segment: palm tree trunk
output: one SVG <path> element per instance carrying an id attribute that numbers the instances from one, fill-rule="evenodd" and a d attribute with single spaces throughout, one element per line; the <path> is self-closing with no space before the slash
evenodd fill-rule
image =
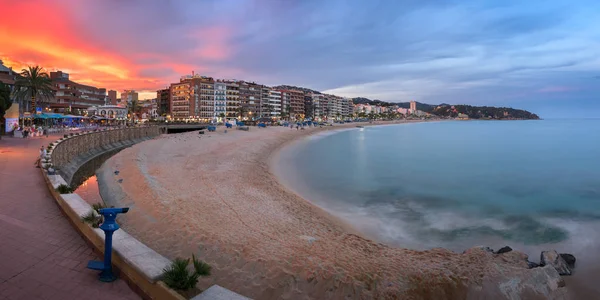
<path id="1" fill-rule="evenodd" d="M 36 103 L 36 99 L 35 95 L 32 95 L 31 100 L 31 109 L 32 115 L 35 115 L 36 113 L 36 109 L 35 105 Z"/>

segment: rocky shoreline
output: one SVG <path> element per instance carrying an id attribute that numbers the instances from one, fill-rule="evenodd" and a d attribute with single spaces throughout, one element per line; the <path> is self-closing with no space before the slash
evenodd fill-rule
<path id="1" fill-rule="evenodd" d="M 270 171 L 270 159 L 283 145 L 314 133 L 358 125 L 353 125 L 328 128 L 315 128 L 299 131 L 276 127 L 238 131 L 208 133 L 201 137 L 196 133 L 162 136 L 124 150 L 106 162 L 97 174 L 102 198 L 111 205 L 125 205 L 133 207 L 120 221 L 127 231 L 158 252 L 170 258 L 194 254 L 213 265 L 214 272 L 210 279 L 200 282 L 200 289 L 216 283 L 241 294 L 257 299 L 557 299 L 568 299 L 568 290 L 556 267 L 564 273 L 563 262 L 568 266 L 569 256 L 554 256 L 549 251 L 537 268 L 523 253 L 505 247 L 495 252 L 485 247 L 474 247 L 459 254 L 442 248 L 420 251 L 387 246 L 356 234 L 344 223 L 282 186 Z"/>

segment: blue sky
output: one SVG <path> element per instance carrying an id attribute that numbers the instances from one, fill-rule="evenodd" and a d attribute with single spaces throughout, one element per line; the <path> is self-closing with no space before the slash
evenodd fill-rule
<path id="1" fill-rule="evenodd" d="M 59 55 L 62 51 L 44 52 L 48 47 L 37 46 L 27 50 L 23 44 L 16 47 L 0 34 L 0 59 L 23 63 L 47 60 L 52 63 L 46 67 L 69 70 L 73 79 L 117 89 L 134 88 L 152 96 L 155 90 L 178 80 L 179 76 L 194 72 L 215 77 L 250 80 L 269 85 L 286 84 L 303 86 L 347 97 L 365 97 L 390 101 L 417 101 L 434 104 L 443 103 L 503 106 L 528 109 L 544 117 L 597 117 L 600 110 L 600 1 L 513 1 L 398 0 L 394 1 L 312 0 L 228 0 L 182 1 L 137 0 L 121 1 L 31 0 L 27 2 L 0 1 L 11 16 L 26 13 L 25 2 L 40 10 L 38 19 L 52 25 L 47 32 L 53 40 L 52 46 L 70 50 L 70 55 Z M 23 36 L 22 23 L 13 21 L 10 30 Z"/>

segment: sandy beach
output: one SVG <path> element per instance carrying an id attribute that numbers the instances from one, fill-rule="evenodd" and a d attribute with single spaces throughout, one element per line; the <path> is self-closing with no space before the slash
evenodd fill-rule
<path id="1" fill-rule="evenodd" d="M 124 150 L 107 161 L 97 173 L 101 195 L 108 205 L 132 207 L 129 213 L 118 218 L 123 228 L 149 246 L 169 258 L 197 256 L 213 266 L 213 274 L 198 283 L 201 289 L 217 284 L 254 299 L 484 299 L 510 298 L 516 295 L 530 299 L 563 299 L 568 297 L 564 282 L 551 267 L 528 269 L 525 254 L 515 251 L 498 255 L 477 247 L 458 254 L 442 248 L 420 251 L 391 247 L 371 240 L 359 234 L 352 228 L 305 199 L 286 189 L 271 172 L 273 158 L 282 147 L 311 134 L 359 125 L 355 123 L 330 127 L 299 130 L 280 127 L 259 128 L 253 127 L 247 132 L 230 129 L 226 134 L 222 126 L 215 132 L 202 135 L 195 132 L 162 136 Z"/>

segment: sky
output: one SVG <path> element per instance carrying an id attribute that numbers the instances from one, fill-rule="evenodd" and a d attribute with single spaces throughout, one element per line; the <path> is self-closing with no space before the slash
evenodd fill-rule
<path id="1" fill-rule="evenodd" d="M 287 84 L 306 87 L 346 97 L 364 97 L 394 102 L 416 101 L 433 104 L 441 103 L 502 106 L 526 109 L 546 118 L 569 117 L 598 117 L 600 112 L 600 0 L 559 1 L 485 0 L 368 0 L 196 0 L 0 0 L 0 60 L 17 71 L 27 65 L 41 65 L 48 71 L 59 70 L 67 72 L 73 81 L 114 90 L 134 89 L 140 91 L 142 99 L 156 96 L 155 91 L 179 80 L 180 76 L 195 73 L 219 78 L 247 80 L 269 85 Z"/>

